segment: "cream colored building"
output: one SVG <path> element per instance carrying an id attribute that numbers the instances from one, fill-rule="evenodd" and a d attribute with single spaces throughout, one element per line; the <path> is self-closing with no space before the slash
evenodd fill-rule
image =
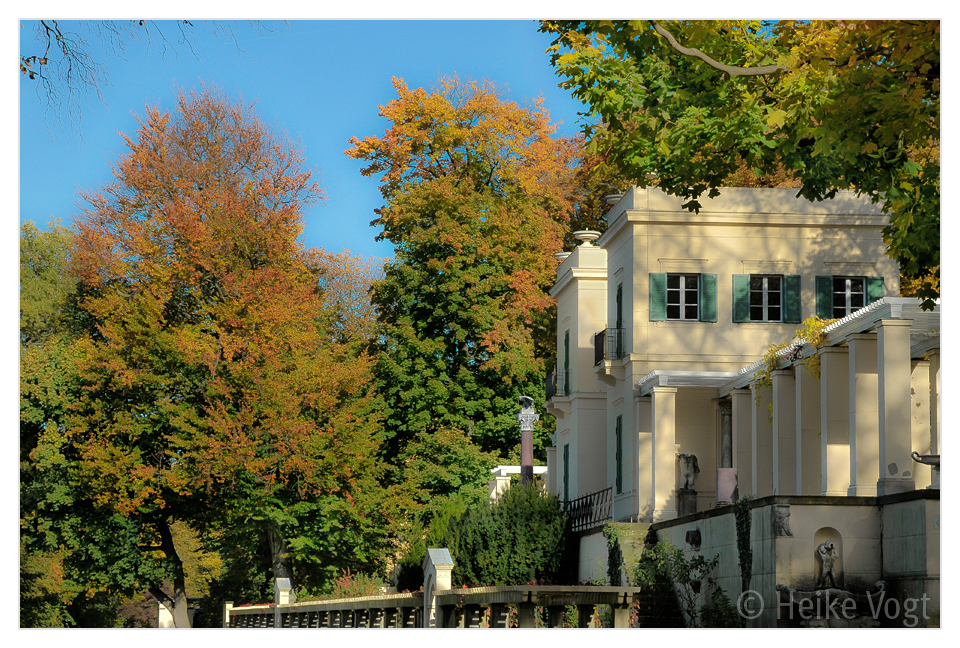
<path id="1" fill-rule="evenodd" d="M 583 234 L 580 245 L 561 262 L 552 294 L 558 302 L 556 387 L 546 407 L 558 420 L 555 442 L 549 453 L 548 488 L 567 502 L 603 491 L 613 502 L 609 517 L 616 521 L 651 524 L 660 537 L 700 528 L 711 518 L 720 529 L 724 511 L 718 503 L 718 475 L 737 475 L 739 495 L 759 499 L 752 515 L 773 515 L 773 507 L 789 506 L 793 512 L 792 558 L 786 559 L 786 536 L 769 536 L 757 548 L 771 562 L 762 564 L 764 596 L 776 598 L 776 584 L 807 587 L 817 538 L 837 536 L 845 541 L 848 565 L 866 564 L 847 572 L 850 588 L 871 586 L 870 578 L 897 581 L 898 595 L 935 590 L 939 606 L 939 495 L 930 466 L 916 462 L 911 455 L 939 455 L 939 309 L 922 312 L 916 299 L 899 298 L 899 267 L 886 256 L 881 230 L 888 221 L 877 205 L 848 192 L 818 204 L 795 197 L 796 190 L 725 188 L 716 199 L 702 199 L 699 214 L 683 209 L 682 201 L 659 190 L 634 188 L 621 198 L 607 216 L 609 226 L 601 236 Z M 768 389 L 757 384 L 756 376 L 768 346 L 792 341 L 803 320 L 815 316 L 840 320 L 828 328 L 822 348 L 796 343 L 786 350 Z M 924 544 L 924 565 L 890 571 L 880 564 L 880 547 L 896 534 L 914 537 L 900 548 L 917 555 L 911 542 Z M 695 510 L 680 518 L 680 491 L 678 454 L 697 456 Z M 605 546 L 595 534 L 583 533 L 581 563 L 586 566 L 606 560 Z M 895 529 L 882 525 L 885 505 L 910 509 L 917 528 Z M 806 368 L 805 357 L 819 355 L 819 378 Z M 722 555 L 731 538 L 716 536 L 711 541 Z M 847 528 L 857 516 L 866 516 L 856 528 Z M 777 625 L 768 615 L 755 623 Z M 859 533 L 871 541 L 855 545 Z M 872 558 L 858 554 L 869 545 Z M 739 581 L 727 591 L 739 595 Z M 706 540 L 699 551 L 713 551 Z"/>

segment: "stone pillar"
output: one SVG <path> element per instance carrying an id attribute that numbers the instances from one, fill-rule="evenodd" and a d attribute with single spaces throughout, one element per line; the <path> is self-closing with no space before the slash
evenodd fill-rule
<path id="1" fill-rule="evenodd" d="M 655 502 L 654 495 L 653 448 L 653 410 L 651 397 L 635 397 L 638 424 L 637 439 L 637 454 L 634 465 L 636 469 L 637 499 L 637 513 L 640 520 L 648 522 L 652 521 Z"/>
<path id="2" fill-rule="evenodd" d="M 930 370 L 930 421 L 931 443 L 931 454 L 940 454 L 940 446 L 941 409 L 940 386 L 940 349 L 935 349 L 929 354 Z"/>
<path id="3" fill-rule="evenodd" d="M 752 413 L 752 441 L 751 445 L 752 461 L 753 491 L 758 498 L 773 495 L 774 455 L 773 432 L 769 406 L 772 402 L 771 390 L 751 383 L 752 400 L 754 407 Z M 756 405 L 759 393 L 759 406 Z"/>
<path id="4" fill-rule="evenodd" d="M 879 434 L 877 405 L 878 401 L 877 346 L 876 333 L 854 334 L 848 338 L 849 379 L 850 483 L 847 492 L 848 496 L 875 496 L 878 471 Z"/>
<path id="5" fill-rule="evenodd" d="M 452 588 L 452 571 L 454 564 L 447 548 L 429 548 L 423 561 L 424 581 L 424 612 L 422 616 L 423 628 L 435 627 L 439 612 L 436 602 L 436 592 L 440 590 L 447 590 Z"/>
<path id="6" fill-rule="evenodd" d="M 653 521 L 677 518 L 676 491 L 676 401 L 677 387 L 654 387 L 652 397 L 653 461 L 654 502 Z"/>
<path id="7" fill-rule="evenodd" d="M 520 396 L 519 401 L 521 409 L 517 416 L 521 432 L 521 483 L 525 485 L 532 484 L 534 480 L 533 461 L 533 438 L 534 424 L 539 418 L 533 407 L 533 398 L 526 396 Z"/>
<path id="8" fill-rule="evenodd" d="M 757 492 L 753 490 L 752 445 L 752 438 L 753 404 L 751 391 L 747 389 L 739 389 L 731 392 L 732 412 L 733 450 L 734 467 L 737 471 L 737 479 L 740 486 L 739 491 L 741 497 L 748 494 L 753 495 Z"/>
<path id="9" fill-rule="evenodd" d="M 797 492 L 802 495 L 818 495 L 822 492 L 821 473 L 821 451 L 820 390 L 819 380 L 805 367 L 798 364 L 795 368 L 797 451 Z"/>
<path id="10" fill-rule="evenodd" d="M 732 416 L 732 403 L 730 399 L 722 399 L 717 401 L 720 412 L 720 468 L 733 468 L 733 439 Z"/>
<path id="11" fill-rule="evenodd" d="M 910 394 L 911 358 L 910 335 L 911 320 L 886 319 L 881 320 L 878 327 L 879 421 L 879 477 L 876 494 L 881 495 L 914 490 L 915 484 L 912 476 L 913 464 L 911 456 Z"/>
<path id="12" fill-rule="evenodd" d="M 932 455 L 931 444 L 930 395 L 930 362 L 925 360 L 914 360 L 911 364 L 911 392 L 912 396 L 911 409 L 911 449 L 921 455 Z M 912 464 L 914 481 L 917 489 L 923 489 L 931 485 L 931 466 L 915 462 Z"/>
<path id="13" fill-rule="evenodd" d="M 234 606 L 234 601 L 226 601 L 224 605 L 223 623 L 223 627 L 226 628 L 230 627 L 230 613 Z"/>
<path id="14" fill-rule="evenodd" d="M 819 350 L 821 362 L 821 378 L 820 382 L 821 394 L 821 494 L 831 496 L 846 496 L 849 485 L 850 472 L 849 385 L 847 347 L 824 347 Z"/>
<path id="15" fill-rule="evenodd" d="M 773 493 L 780 495 L 797 495 L 797 444 L 796 421 L 796 394 L 795 373 L 792 367 L 772 372 L 773 430 Z"/>
<path id="16" fill-rule="evenodd" d="M 553 494 L 557 493 L 557 473 L 558 469 L 557 458 L 557 448 L 554 440 L 554 445 L 546 448 L 547 458 L 547 492 Z"/>

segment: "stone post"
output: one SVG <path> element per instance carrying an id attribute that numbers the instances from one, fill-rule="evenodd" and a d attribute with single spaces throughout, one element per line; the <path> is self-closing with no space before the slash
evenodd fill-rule
<path id="1" fill-rule="evenodd" d="M 752 437 L 751 441 L 752 459 L 752 488 L 756 497 L 764 497 L 774 494 L 774 450 L 773 431 L 769 407 L 772 403 L 772 391 L 756 383 L 750 385 L 753 405 L 752 416 Z M 759 394 L 759 407 L 756 406 Z"/>
<path id="2" fill-rule="evenodd" d="M 797 451 L 797 492 L 801 495 L 818 495 L 822 492 L 821 473 L 821 421 L 820 388 L 819 379 L 813 375 L 804 366 L 795 366 Z"/>
<path id="3" fill-rule="evenodd" d="M 848 338 L 849 371 L 850 483 L 847 493 L 850 496 L 876 496 L 877 459 L 879 440 L 877 405 L 878 401 L 877 350 L 876 334 L 854 334 Z"/>
<path id="4" fill-rule="evenodd" d="M 738 389 L 731 391 L 733 440 L 734 454 L 734 467 L 737 471 L 737 478 L 738 484 L 744 484 L 744 489 L 740 495 L 757 493 L 753 489 L 752 454 L 752 422 L 754 406 L 750 389 Z"/>
<path id="5" fill-rule="evenodd" d="M 224 605 L 223 622 L 223 627 L 226 628 L 230 627 L 230 613 L 234 606 L 234 601 L 226 601 Z"/>
<path id="6" fill-rule="evenodd" d="M 722 399 L 717 401 L 720 412 L 721 462 L 720 466 L 717 471 L 717 505 L 734 504 L 738 499 L 737 471 L 733 466 L 733 406 L 732 399 Z"/>
<path id="7" fill-rule="evenodd" d="M 772 372 L 773 428 L 773 493 L 780 495 L 798 495 L 797 486 L 796 396 L 795 373 L 793 367 Z"/>
<path id="8" fill-rule="evenodd" d="M 915 485 L 912 475 L 913 463 L 911 457 L 910 385 L 911 375 L 910 320 L 884 319 L 878 327 L 879 425 L 879 478 L 877 486 L 877 496 L 913 490 Z"/>
<path id="9" fill-rule="evenodd" d="M 540 418 L 533 408 L 533 398 L 526 396 L 520 396 L 521 411 L 517 414 L 517 419 L 520 423 L 521 435 L 521 479 L 523 485 L 532 484 L 534 479 L 533 464 L 533 439 L 534 423 Z"/>
<path id="10" fill-rule="evenodd" d="M 912 450 L 921 455 L 932 454 L 931 434 L 930 399 L 931 395 L 930 374 L 930 362 L 925 360 L 913 360 L 911 383 L 912 402 L 911 406 Z M 930 467 L 924 464 L 913 463 L 913 475 L 917 490 L 931 486 L 932 481 Z"/>
<path id="11" fill-rule="evenodd" d="M 654 495 L 653 522 L 677 518 L 676 485 L 676 387 L 653 387 L 652 392 L 653 471 Z"/>
<path id="12" fill-rule="evenodd" d="M 436 601 L 436 592 L 440 590 L 448 590 L 452 588 L 452 571 L 454 564 L 447 548 L 429 548 L 423 561 L 424 581 L 424 612 L 422 616 L 424 628 L 436 627 L 436 623 L 439 616 Z"/>
<path id="13" fill-rule="evenodd" d="M 844 347 L 824 347 L 819 350 L 821 358 L 821 378 L 820 382 L 821 396 L 821 495 L 834 496 L 847 496 L 850 480 L 849 373 L 848 349 Z"/>

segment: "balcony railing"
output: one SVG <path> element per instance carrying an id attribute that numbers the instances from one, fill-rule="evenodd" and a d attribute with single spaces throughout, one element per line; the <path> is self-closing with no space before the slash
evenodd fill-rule
<path id="1" fill-rule="evenodd" d="M 595 366 L 599 365 L 605 360 L 617 360 L 623 358 L 625 354 L 624 339 L 624 328 L 609 328 L 599 332 L 594 336 L 595 356 Z"/>
<path id="2" fill-rule="evenodd" d="M 575 499 L 563 502 L 563 509 L 571 523 L 571 530 L 575 532 L 582 531 L 600 526 L 613 518 L 613 487 L 607 488 Z"/>
<path id="3" fill-rule="evenodd" d="M 567 387 L 569 383 L 569 371 L 562 371 L 554 367 L 546 377 L 546 400 L 549 400 L 556 396 L 561 397 L 568 395 Z"/>

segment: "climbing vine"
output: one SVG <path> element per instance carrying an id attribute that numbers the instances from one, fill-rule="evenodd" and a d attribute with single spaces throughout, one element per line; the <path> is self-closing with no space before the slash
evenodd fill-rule
<path id="1" fill-rule="evenodd" d="M 733 506 L 736 528 L 737 544 L 741 575 L 742 591 L 750 590 L 750 582 L 752 575 L 752 562 L 753 554 L 751 546 L 751 527 L 750 498 L 742 497 Z"/>
<path id="2" fill-rule="evenodd" d="M 763 363 L 758 371 L 754 375 L 754 380 L 760 388 L 755 391 L 755 405 L 759 409 L 764 388 L 772 390 L 772 373 L 780 369 L 784 361 L 799 360 L 810 374 L 816 378 L 820 379 L 820 356 L 818 351 L 825 343 L 824 331 L 835 319 L 823 320 L 815 316 L 802 321 L 801 329 L 796 329 L 794 339 L 790 342 L 775 344 L 769 346 L 763 356 Z M 813 353 L 801 359 L 799 355 L 801 351 L 803 343 L 813 348 Z M 782 351 L 797 342 L 795 350 L 785 356 L 780 355 Z M 772 403 L 768 407 L 768 415 L 772 420 Z"/>

